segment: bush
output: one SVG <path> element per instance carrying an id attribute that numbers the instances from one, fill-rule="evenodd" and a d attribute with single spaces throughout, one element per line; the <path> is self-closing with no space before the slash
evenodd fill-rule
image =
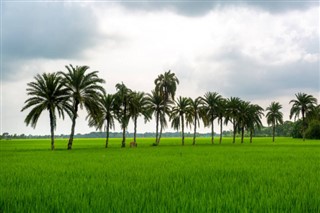
<path id="1" fill-rule="evenodd" d="M 318 120 L 312 120 L 309 124 L 307 129 L 306 132 L 306 138 L 313 139 L 320 139 L 320 121 Z"/>

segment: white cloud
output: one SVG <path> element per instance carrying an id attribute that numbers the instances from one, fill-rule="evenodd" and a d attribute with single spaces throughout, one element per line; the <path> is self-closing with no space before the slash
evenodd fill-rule
<path id="1" fill-rule="evenodd" d="M 32 75 L 38 73 L 64 70 L 64 66 L 70 63 L 76 65 L 89 65 L 92 70 L 100 70 L 99 75 L 106 80 L 106 88 L 109 93 L 115 93 L 115 84 L 122 81 L 131 89 L 140 91 L 149 92 L 154 88 L 154 79 L 161 73 L 170 69 L 175 72 L 180 80 L 177 95 L 189 96 L 194 98 L 202 95 L 208 91 L 216 91 L 226 97 L 235 96 L 266 106 L 270 101 L 280 101 L 288 113 L 288 97 L 294 98 L 294 93 L 306 91 L 317 97 L 319 89 L 319 7 L 314 7 L 304 10 L 288 10 L 282 13 L 273 13 L 252 7 L 240 6 L 228 6 L 211 9 L 202 15 L 192 16 L 186 16 L 164 7 L 159 10 L 132 10 L 128 7 L 124 7 L 118 4 L 98 4 L 85 4 L 81 7 L 90 7 L 91 14 L 95 14 L 95 18 L 90 16 L 90 20 L 97 20 L 95 32 L 99 34 L 98 45 L 86 46 L 82 53 L 82 57 L 77 57 L 72 60 L 64 59 L 34 57 L 12 63 L 8 65 L 18 71 L 8 81 L 3 83 L 4 103 L 2 107 L 5 112 L 3 131 L 16 132 L 31 132 L 22 125 L 25 114 L 19 112 L 21 108 L 21 103 L 26 99 L 25 94 L 26 82 L 32 81 Z M 77 125 L 77 131 L 84 133 L 94 131 L 86 126 L 84 111 Z M 58 123 L 57 133 L 69 133 L 69 121 Z M 141 122 L 139 131 L 154 131 L 154 126 L 152 122 L 146 125 Z M 46 135 L 46 130 L 38 127 L 35 131 Z M 20 100 L 19 104 L 9 99 L 16 96 Z M 19 122 L 19 131 L 15 130 L 15 125 L 12 120 Z M 47 121 L 44 117 L 39 126 L 45 126 Z M 16 91 L 11 90 L 16 87 Z"/>

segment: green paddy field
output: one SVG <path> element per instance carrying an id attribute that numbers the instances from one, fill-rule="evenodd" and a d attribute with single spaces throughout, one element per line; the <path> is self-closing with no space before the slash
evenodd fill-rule
<path id="1" fill-rule="evenodd" d="M 244 144 L 240 144 L 240 138 L 234 145 L 231 138 L 224 138 L 222 144 L 211 144 L 209 138 L 198 138 L 197 145 L 192 146 L 192 138 L 187 138 L 183 147 L 179 138 L 163 138 L 158 147 L 151 146 L 155 139 L 139 139 L 137 148 L 120 148 L 121 139 L 111 139 L 109 149 L 104 148 L 104 139 L 75 139 L 72 151 L 67 150 L 67 139 L 56 139 L 56 151 L 50 151 L 50 140 L 31 139 L 27 140 L 0 140 L 0 212 L 242 212 L 320 212 L 320 140 L 306 140 L 286 138 L 276 138 L 276 142 L 272 144 L 272 138 L 254 138 L 252 145 L 246 138 Z"/>

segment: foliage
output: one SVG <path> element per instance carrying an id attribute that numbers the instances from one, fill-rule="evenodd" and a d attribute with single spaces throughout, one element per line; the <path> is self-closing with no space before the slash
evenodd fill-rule
<path id="1" fill-rule="evenodd" d="M 320 139 L 320 120 L 312 120 L 308 125 L 308 127 L 306 131 L 306 138 L 313 139 Z"/>

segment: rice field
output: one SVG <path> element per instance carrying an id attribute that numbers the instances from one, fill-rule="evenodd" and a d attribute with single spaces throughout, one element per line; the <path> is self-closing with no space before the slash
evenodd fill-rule
<path id="1" fill-rule="evenodd" d="M 50 151 L 50 140 L 0 140 L 0 212 L 320 212 L 320 140 L 308 140 L 304 143 L 301 139 L 281 138 L 276 138 L 276 143 L 272 143 L 270 138 L 255 138 L 252 145 L 247 138 L 242 145 L 239 140 L 234 145 L 231 138 L 224 138 L 222 144 L 210 145 L 210 138 L 198 138 L 196 146 L 192 146 L 192 138 L 187 138 L 183 147 L 179 138 L 164 138 L 158 147 L 150 146 L 155 139 L 139 139 L 137 148 L 120 148 L 121 139 L 111 139 L 109 149 L 104 149 L 104 139 L 75 139 L 72 151 L 66 150 L 67 139 L 56 139 L 56 151 Z"/>

